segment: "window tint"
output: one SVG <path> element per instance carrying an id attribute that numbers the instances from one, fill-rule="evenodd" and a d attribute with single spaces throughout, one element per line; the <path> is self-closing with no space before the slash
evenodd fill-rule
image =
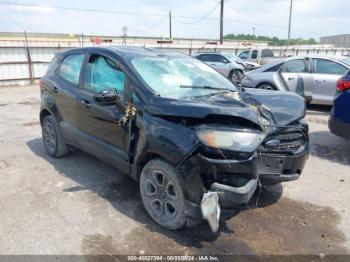
<path id="1" fill-rule="evenodd" d="M 204 62 L 212 62 L 212 57 L 210 55 L 206 54 L 201 54 L 203 55 L 199 55 L 198 58 L 200 60 Z"/>
<path id="2" fill-rule="evenodd" d="M 261 52 L 261 57 L 274 57 L 274 54 L 272 50 L 268 49 L 263 49 Z"/>
<path id="3" fill-rule="evenodd" d="M 85 55 L 83 54 L 73 54 L 75 55 L 70 55 L 65 58 L 61 64 L 59 72 L 59 75 L 66 80 L 74 84 L 78 84 L 79 82 L 80 75 L 81 69 Z"/>
<path id="4" fill-rule="evenodd" d="M 223 63 L 227 61 L 228 61 L 228 59 L 221 55 L 215 54 L 204 54 L 199 56 L 201 57 L 199 58 L 201 61 L 210 62 L 218 62 Z"/>
<path id="5" fill-rule="evenodd" d="M 258 51 L 256 50 L 255 49 L 252 53 L 252 54 L 251 58 L 254 59 L 256 59 L 258 55 Z"/>
<path id="6" fill-rule="evenodd" d="M 243 52 L 239 54 L 239 58 L 240 58 L 244 60 L 248 59 L 249 57 L 249 55 L 250 51 L 243 51 Z"/>
<path id="7" fill-rule="evenodd" d="M 291 60 L 286 62 L 283 69 L 283 72 L 294 73 L 299 73 L 308 72 L 307 66 L 306 65 L 304 61 L 305 60 L 299 59 L 295 60 Z"/>
<path id="8" fill-rule="evenodd" d="M 348 69 L 344 66 L 340 64 L 329 60 L 323 59 L 313 59 L 313 62 L 315 73 L 325 74 L 344 75 L 347 70 Z"/>
<path id="9" fill-rule="evenodd" d="M 116 64 L 109 59 L 102 56 L 92 56 L 89 61 L 86 68 L 84 83 L 84 87 L 92 91 L 93 92 L 98 93 L 105 90 L 112 89 L 116 90 L 120 96 L 123 96 L 124 92 L 125 78 L 125 74 L 120 70 Z"/>

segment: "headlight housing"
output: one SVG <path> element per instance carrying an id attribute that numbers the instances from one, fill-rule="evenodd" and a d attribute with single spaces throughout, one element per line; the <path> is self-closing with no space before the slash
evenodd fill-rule
<path id="1" fill-rule="evenodd" d="M 204 129 L 199 129 L 197 133 L 199 140 L 204 144 L 210 147 L 215 148 L 239 152 L 250 153 L 254 152 L 264 139 L 264 135 L 262 133 L 251 130 L 226 130 Z"/>

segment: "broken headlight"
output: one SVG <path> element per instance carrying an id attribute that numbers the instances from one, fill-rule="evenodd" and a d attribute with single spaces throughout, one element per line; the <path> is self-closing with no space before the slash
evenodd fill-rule
<path id="1" fill-rule="evenodd" d="M 247 130 L 213 130 L 208 129 L 204 130 L 198 130 L 197 134 L 201 142 L 209 147 L 227 150 L 234 151 L 238 152 L 251 153 L 256 150 L 256 149 L 260 144 L 263 141 L 264 137 L 262 133 L 252 131 L 252 130 L 247 131 Z"/>

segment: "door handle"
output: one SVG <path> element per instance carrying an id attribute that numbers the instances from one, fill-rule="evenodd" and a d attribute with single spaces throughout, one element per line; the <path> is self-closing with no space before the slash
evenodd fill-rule
<path id="1" fill-rule="evenodd" d="M 86 100 L 81 100 L 80 103 L 84 105 L 85 108 L 90 109 L 92 106 L 90 102 Z"/>
<path id="2" fill-rule="evenodd" d="M 293 78 L 295 77 L 289 77 L 288 80 L 290 80 L 290 81 L 295 79 Z"/>
<path id="3" fill-rule="evenodd" d="M 57 94 L 59 91 L 57 87 L 53 87 L 53 92 Z"/>

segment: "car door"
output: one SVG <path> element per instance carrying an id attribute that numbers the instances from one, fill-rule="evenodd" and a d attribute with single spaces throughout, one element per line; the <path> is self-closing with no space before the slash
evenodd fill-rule
<path id="1" fill-rule="evenodd" d="M 294 92 L 304 97 L 308 100 L 312 96 L 313 82 L 313 78 L 310 72 L 309 62 L 302 58 L 298 59 L 292 59 L 285 62 L 280 71 L 281 76 L 283 81 L 287 87 L 287 90 Z"/>
<path id="2" fill-rule="evenodd" d="M 64 124 L 71 126 L 76 126 L 77 122 L 78 116 L 75 110 L 76 96 L 76 90 L 80 83 L 80 78 L 82 70 L 82 66 L 85 58 L 85 54 L 81 53 L 74 53 L 66 56 L 62 59 L 59 67 L 56 74 L 55 81 L 51 81 L 50 88 L 53 95 L 58 112 L 61 117 L 60 125 Z"/>
<path id="3" fill-rule="evenodd" d="M 113 58 L 107 56 L 103 54 L 94 54 L 89 55 L 84 68 L 83 81 L 82 87 L 79 89 L 77 97 L 77 110 L 80 116 L 78 124 L 79 129 L 84 137 L 84 149 L 89 152 L 104 160 L 110 161 L 114 165 L 122 171 L 128 172 L 129 165 L 128 164 L 128 127 L 120 124 L 120 120 L 124 116 L 126 104 L 125 101 L 125 89 L 127 86 L 127 77 L 126 70 L 122 69 L 121 64 Z M 117 93 L 120 100 L 116 105 L 103 105 L 95 101 L 95 95 L 110 89 L 114 89 Z"/>
<path id="4" fill-rule="evenodd" d="M 329 105 L 332 105 L 333 101 L 336 91 L 336 83 L 339 78 L 348 70 L 345 66 L 335 61 L 323 58 L 312 58 L 312 67 L 314 82 L 314 87 L 312 97 L 313 95 L 313 103 Z"/>

